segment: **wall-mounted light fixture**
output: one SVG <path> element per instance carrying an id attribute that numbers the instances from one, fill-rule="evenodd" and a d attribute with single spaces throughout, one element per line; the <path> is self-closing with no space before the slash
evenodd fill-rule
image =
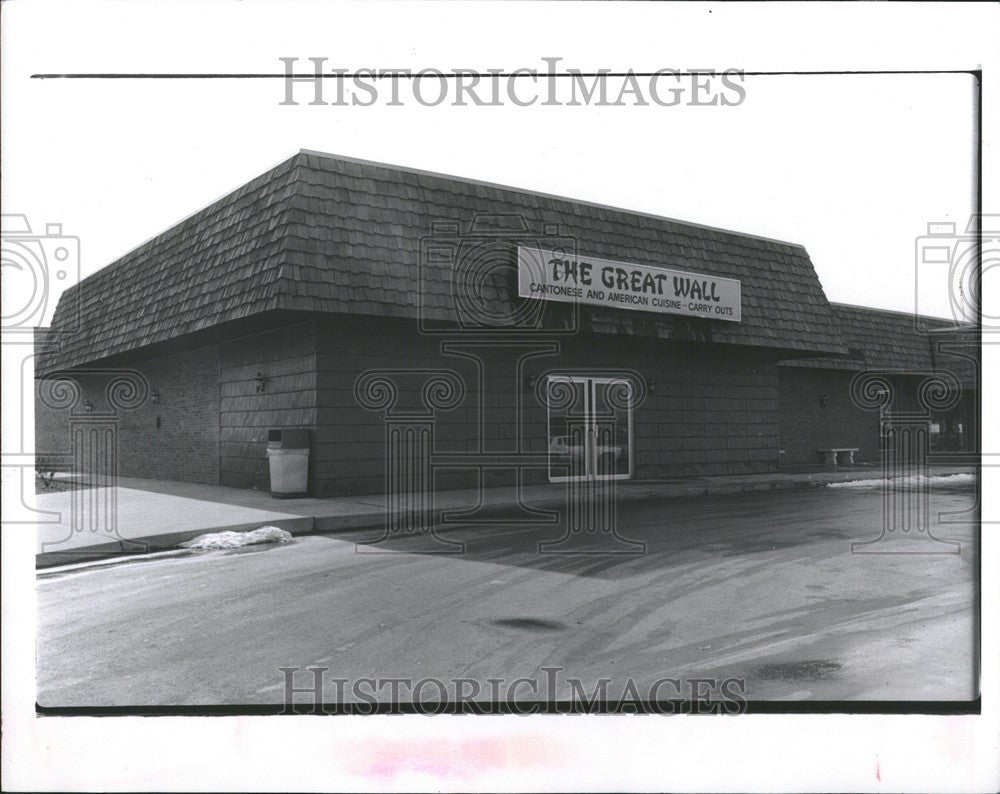
<path id="1" fill-rule="evenodd" d="M 656 394 L 656 381 L 651 377 L 646 379 L 648 393 L 652 394 Z"/>
<path id="2" fill-rule="evenodd" d="M 267 379 L 263 376 L 261 372 L 258 372 L 256 378 L 254 379 L 255 385 L 255 392 L 260 393 L 264 391 L 266 385 Z"/>
<path id="3" fill-rule="evenodd" d="M 93 403 L 88 400 L 84 402 L 84 408 L 85 412 L 89 413 L 93 411 Z"/>
<path id="4" fill-rule="evenodd" d="M 826 407 L 828 403 L 829 399 L 828 395 L 827 394 L 823 394 L 820 399 L 820 403 L 822 407 Z"/>
<path id="5" fill-rule="evenodd" d="M 153 405 L 159 404 L 160 400 L 160 396 L 157 391 L 150 392 L 150 398 Z"/>
<path id="6" fill-rule="evenodd" d="M 528 374 L 526 381 L 526 384 L 529 389 L 534 389 L 537 382 L 537 376 L 534 374 Z"/>

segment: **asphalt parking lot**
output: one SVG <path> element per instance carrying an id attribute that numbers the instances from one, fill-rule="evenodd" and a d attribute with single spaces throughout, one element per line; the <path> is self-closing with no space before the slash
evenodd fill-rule
<path id="1" fill-rule="evenodd" d="M 463 554 L 424 536 L 381 540 L 371 532 L 300 537 L 288 544 L 158 557 L 39 574 L 38 701 L 43 706 L 114 706 L 283 703 L 287 668 L 323 667 L 339 679 L 540 679 L 543 668 L 555 668 L 591 688 L 610 677 L 612 694 L 630 679 L 642 688 L 661 678 L 739 678 L 750 700 L 967 700 L 975 697 L 977 536 L 974 521 L 974 486 L 935 488 L 930 497 L 931 514 L 951 513 L 953 523 L 932 525 L 936 537 L 960 543 L 960 553 L 852 553 L 851 544 L 880 537 L 882 495 L 877 487 L 809 490 L 629 503 L 619 509 L 619 534 L 647 545 L 644 555 L 539 553 L 539 542 L 560 539 L 561 528 L 493 525 L 450 529 L 441 537 L 466 544 Z M 924 551 L 954 550 L 928 540 Z M 892 551 L 885 542 L 866 549 Z"/>

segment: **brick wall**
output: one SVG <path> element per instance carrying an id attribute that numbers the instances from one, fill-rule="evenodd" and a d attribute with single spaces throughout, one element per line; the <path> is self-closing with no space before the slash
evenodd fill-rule
<path id="1" fill-rule="evenodd" d="M 80 389 L 80 397 L 75 406 L 56 410 L 37 397 L 44 385 L 36 381 L 35 421 L 36 433 L 36 451 L 43 453 L 70 452 L 70 417 L 80 424 L 113 416 L 118 454 L 118 471 L 120 475 L 212 483 L 219 482 L 219 414 L 218 410 L 219 370 L 218 347 L 213 345 L 169 355 L 148 358 L 122 367 L 140 372 L 159 399 L 155 403 L 150 395 L 136 408 L 115 408 L 107 400 L 108 374 L 85 376 L 75 379 Z M 91 412 L 84 411 L 85 402 L 91 402 Z"/>
<path id="2" fill-rule="evenodd" d="M 793 367 L 779 367 L 780 444 L 783 451 L 782 464 L 789 466 L 807 466 L 822 463 L 822 457 L 818 450 L 829 447 L 856 447 L 855 461 L 873 463 L 880 460 L 879 419 L 877 410 L 864 410 L 855 405 L 850 396 L 850 385 L 855 373 L 851 371 L 812 369 Z M 825 394 L 826 405 L 821 404 Z"/>
<path id="3" fill-rule="evenodd" d="M 524 451 L 546 453 L 548 442 L 547 414 L 525 377 L 572 372 L 599 374 L 597 370 L 636 370 L 654 386 L 634 415 L 634 477 L 644 479 L 775 471 L 779 449 L 778 370 L 773 355 L 754 349 L 720 345 L 630 339 L 624 347 L 614 336 L 582 335 L 558 340 L 558 354 L 537 356 L 537 344 L 552 344 L 554 338 L 472 347 L 462 334 L 447 338 L 416 334 L 413 322 L 331 317 L 253 334 L 212 346 L 136 363 L 161 398 L 121 417 L 121 461 L 124 474 L 219 483 L 228 486 L 268 490 L 267 431 L 272 428 L 312 429 L 310 493 L 320 495 L 379 493 L 385 488 L 385 412 L 364 408 L 355 398 L 354 383 L 368 369 L 413 370 L 412 376 L 398 377 L 397 413 L 421 409 L 421 390 L 429 370 L 453 371 L 462 381 L 465 397 L 452 410 L 435 413 L 435 452 Z M 439 470 L 434 481 L 437 488 L 469 487 L 478 481 L 474 468 Z M 68 439 L 65 421 L 53 421 L 39 408 L 39 437 L 58 451 L 57 439 Z M 485 485 L 512 484 L 511 473 L 495 467 L 483 473 Z M 527 482 L 545 482 L 548 474 L 543 466 L 527 473 Z M 462 347 L 466 356 L 443 355 L 443 342 Z M 86 398 L 97 399 L 98 389 L 85 384 Z M 255 390 L 258 372 L 266 379 L 263 391 Z"/>
<path id="4" fill-rule="evenodd" d="M 34 386 L 35 390 L 34 413 L 35 450 L 38 455 L 69 453 L 71 448 L 68 411 L 50 407 L 41 399 L 42 383 L 36 379 Z"/>
<path id="5" fill-rule="evenodd" d="M 120 423 L 121 444 L 120 451 L 122 472 L 129 475 L 215 484 L 219 483 L 219 415 L 218 411 L 219 347 L 213 345 L 146 361 L 136 368 L 146 376 L 152 389 L 160 396 L 156 405 L 150 400 L 134 411 L 122 411 Z"/>
<path id="6" fill-rule="evenodd" d="M 417 335 L 412 323 L 340 318 L 320 321 L 317 329 L 318 355 L 317 404 L 313 475 L 317 495 L 374 493 L 384 490 L 385 458 L 385 412 L 368 410 L 358 404 L 353 391 L 355 380 L 366 370 L 380 368 L 417 370 L 412 377 L 397 377 L 400 389 L 396 412 L 420 407 L 421 370 L 450 369 L 460 376 L 466 388 L 465 398 L 453 410 L 436 413 L 435 451 L 471 451 L 481 442 L 486 451 L 517 449 L 518 401 L 522 401 L 522 450 L 547 451 L 547 413 L 517 374 L 519 358 L 530 353 L 532 345 L 489 347 L 466 351 L 482 362 L 441 354 L 442 338 Z M 777 365 L 772 355 L 753 349 L 718 345 L 630 339 L 623 346 L 620 339 L 595 335 L 561 339 L 559 355 L 531 358 L 522 368 L 525 374 L 578 370 L 635 369 L 654 382 L 655 390 L 634 413 L 635 477 L 641 479 L 702 475 L 768 472 L 777 469 L 779 433 Z M 443 472 L 434 480 L 437 488 L 464 487 L 476 483 L 472 470 Z M 496 470 L 485 473 L 486 485 L 508 484 L 508 477 Z M 545 470 L 533 471 L 529 481 L 546 481 Z M 478 409 L 480 389 L 486 397 L 483 416 Z M 469 340 L 458 335 L 448 341 L 464 345 Z"/>
<path id="7" fill-rule="evenodd" d="M 166 356 L 148 358 L 126 365 L 142 373 L 160 399 L 154 404 L 150 398 L 137 409 L 118 411 L 117 430 L 120 475 L 200 482 L 264 490 L 270 489 L 266 451 L 267 431 L 272 428 L 316 428 L 316 342 L 313 322 L 305 322 L 282 328 L 251 334 L 222 343 Z M 55 410 L 36 398 L 36 450 L 51 453 L 70 452 L 70 410 Z M 96 417 L 111 411 L 106 399 L 107 377 L 78 377 L 81 394 L 74 412 L 81 417 Z M 264 391 L 256 392 L 257 372 L 266 378 Z M 83 403 L 92 402 L 92 413 L 83 414 Z"/>
<path id="8" fill-rule="evenodd" d="M 326 317 L 173 354 L 147 358 L 128 366 L 140 370 L 160 399 L 118 413 L 119 472 L 124 475 L 193 481 L 268 490 L 267 431 L 272 428 L 311 429 L 310 493 L 318 496 L 377 493 L 385 489 L 386 437 L 385 412 L 360 406 L 353 390 L 356 379 L 369 369 L 412 370 L 411 376 L 398 376 L 397 413 L 422 409 L 421 389 L 430 370 L 450 370 L 460 379 L 466 394 L 452 410 L 436 412 L 433 446 L 436 452 L 523 451 L 546 453 L 548 441 L 547 414 L 525 377 L 624 369 L 639 371 L 654 387 L 634 413 L 633 443 L 635 479 L 773 472 L 780 464 L 818 465 L 821 447 L 859 447 L 856 460 L 875 463 L 879 458 L 878 412 L 859 409 L 850 399 L 851 371 L 778 367 L 773 355 L 758 349 L 721 345 L 580 335 L 475 346 L 467 335 L 443 337 L 417 334 L 412 321 Z M 68 410 L 54 410 L 36 399 L 36 449 L 42 453 L 70 452 Z M 77 413 L 88 399 L 96 416 L 110 410 L 105 399 L 106 379 L 82 378 Z M 472 468 L 437 471 L 435 488 L 475 486 L 479 475 Z M 916 384 L 904 378 L 897 385 L 900 410 L 915 404 Z M 512 484 L 511 474 L 496 468 L 483 473 L 485 485 Z M 548 472 L 542 467 L 528 472 L 527 482 L 545 482 Z M 538 344 L 558 344 L 557 354 L 535 355 Z M 266 379 L 263 391 L 255 389 L 258 372 Z M 443 343 L 464 354 L 444 355 Z M 966 435 L 973 433 L 974 417 L 968 416 Z"/>
<path id="9" fill-rule="evenodd" d="M 222 343 L 220 347 L 220 481 L 222 485 L 263 490 L 271 489 L 266 452 L 268 430 L 272 428 L 302 428 L 313 430 L 316 424 L 316 399 L 317 363 L 315 322 L 307 321 L 295 325 L 250 335 Z M 256 391 L 256 380 L 258 372 L 266 379 L 263 392 Z M 315 478 L 316 467 L 311 465 L 311 479 Z M 311 484 L 310 491 L 315 493 L 315 485 Z"/>

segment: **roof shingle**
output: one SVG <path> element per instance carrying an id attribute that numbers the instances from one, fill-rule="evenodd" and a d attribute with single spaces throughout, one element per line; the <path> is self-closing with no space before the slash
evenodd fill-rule
<path id="1" fill-rule="evenodd" d="M 833 312 L 839 324 L 841 338 L 851 351 L 850 358 L 813 358 L 793 359 L 781 362 L 782 366 L 859 371 L 866 370 L 904 370 L 916 373 L 943 370 L 951 371 L 958 377 L 964 388 L 976 388 L 979 354 L 978 334 L 973 326 L 956 332 L 949 321 L 909 313 L 832 303 Z"/>
<path id="2" fill-rule="evenodd" d="M 468 235 L 473 219 L 487 219 L 512 265 L 516 263 L 513 238 L 503 236 L 504 217 L 521 216 L 535 242 L 553 225 L 561 236 L 571 238 L 581 254 L 742 280 L 742 323 L 698 320 L 642 312 L 584 309 L 581 315 L 590 331 L 672 338 L 709 338 L 715 342 L 826 354 L 847 353 L 837 333 L 837 324 L 806 251 L 800 246 L 516 189 L 303 151 L 153 239 L 63 293 L 51 325 L 62 344 L 46 361 L 47 368 L 79 366 L 247 316 L 279 309 L 382 316 L 455 322 L 455 270 L 445 265 L 421 265 L 421 244 L 437 222 L 459 223 L 459 233 Z M 519 299 L 512 279 L 483 279 L 479 297 L 488 310 L 507 315 Z M 80 328 L 64 335 L 72 319 Z"/>

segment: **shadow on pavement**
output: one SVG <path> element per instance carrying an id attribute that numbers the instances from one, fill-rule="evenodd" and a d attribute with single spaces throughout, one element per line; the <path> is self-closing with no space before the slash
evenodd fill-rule
<path id="1" fill-rule="evenodd" d="M 699 497 L 658 502 L 634 502 L 620 505 L 616 529 L 620 538 L 645 543 L 645 553 L 608 553 L 608 537 L 598 538 L 581 533 L 563 545 L 563 552 L 540 550 L 540 544 L 550 544 L 567 535 L 566 520 L 557 525 L 507 525 L 502 514 L 490 525 L 435 528 L 441 538 L 426 534 L 399 534 L 384 538 L 382 530 L 362 530 L 332 537 L 356 542 L 358 555 L 388 553 L 441 555 L 463 560 L 582 576 L 614 579 L 640 575 L 709 557 L 741 558 L 825 542 L 843 541 L 845 555 L 850 553 L 850 543 L 878 536 L 881 518 L 881 492 L 876 489 L 830 491 L 814 488 L 809 491 L 736 495 L 709 500 Z M 967 496 L 951 493 L 934 498 L 938 510 L 965 503 Z M 455 542 L 464 543 L 464 553 L 455 553 Z"/>

